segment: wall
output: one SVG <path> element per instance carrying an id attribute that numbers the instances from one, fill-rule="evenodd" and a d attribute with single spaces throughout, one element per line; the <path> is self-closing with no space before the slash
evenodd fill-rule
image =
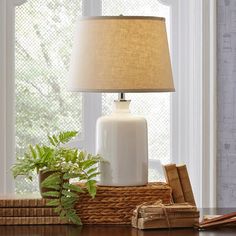
<path id="1" fill-rule="evenodd" d="M 218 0 L 217 30 L 218 48 L 218 102 L 218 155 L 217 159 L 218 173 L 217 179 L 218 187 L 218 207 L 236 207 L 236 0 Z"/>

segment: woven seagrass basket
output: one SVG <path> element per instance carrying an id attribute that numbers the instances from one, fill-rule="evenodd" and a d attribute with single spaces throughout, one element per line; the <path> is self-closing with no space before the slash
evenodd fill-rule
<path id="1" fill-rule="evenodd" d="M 150 183 L 146 186 L 130 187 L 115 187 L 97 186 L 97 193 L 95 198 L 93 199 L 86 193 L 82 193 L 79 197 L 79 201 L 76 205 L 76 210 L 81 219 L 84 224 L 131 224 L 131 219 L 133 211 L 137 205 L 141 204 L 145 202 L 154 201 L 161 199 L 164 204 L 167 204 L 171 202 L 171 195 L 172 189 L 165 183 L 158 182 L 156 183 Z"/>

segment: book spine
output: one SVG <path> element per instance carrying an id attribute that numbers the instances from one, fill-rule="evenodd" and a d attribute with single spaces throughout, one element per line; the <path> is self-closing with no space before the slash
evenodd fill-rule
<path id="1" fill-rule="evenodd" d="M 0 208 L 5 207 L 44 207 L 46 206 L 47 200 L 45 199 L 0 199 Z"/>
<path id="2" fill-rule="evenodd" d="M 58 216 L 58 214 L 54 212 L 54 209 L 52 208 L 21 208 L 23 207 L 17 208 L 13 208 L 7 207 L 9 208 L 0 208 L 0 217 L 30 217 L 47 216 Z"/>
<path id="3" fill-rule="evenodd" d="M 158 228 L 171 228 L 188 227 L 192 227 L 199 222 L 198 218 L 190 218 L 174 219 L 170 219 L 169 224 L 170 222 L 169 226 L 166 219 L 162 220 L 153 220 L 147 221 L 147 220 L 143 218 L 139 218 L 138 221 L 138 223 L 136 224 L 139 229 Z M 133 225 L 135 225 L 135 222 L 132 221 Z"/>
<path id="4" fill-rule="evenodd" d="M 169 184 L 172 189 L 172 195 L 174 203 L 184 203 L 185 201 L 185 200 L 182 188 L 179 177 L 176 165 L 174 164 L 168 164 L 170 165 L 165 165 L 163 166 L 165 175 L 166 176 L 166 180 L 168 184 Z"/>
<path id="5" fill-rule="evenodd" d="M 197 210 L 196 206 L 182 207 L 183 208 L 178 207 L 174 207 L 174 205 L 172 205 L 173 207 L 166 205 L 165 206 L 166 212 L 170 213 L 183 212 L 196 212 Z M 164 211 L 163 210 L 163 209 L 159 207 L 151 208 L 149 208 L 141 207 L 139 211 L 139 212 L 152 213 L 157 213 L 157 214 Z"/>
<path id="6" fill-rule="evenodd" d="M 0 217 L 0 225 L 38 225 L 61 224 L 68 224 L 68 222 L 62 220 L 58 217 Z"/>
<path id="7" fill-rule="evenodd" d="M 236 223 L 236 219 L 234 217 L 232 218 L 227 219 L 211 222 L 203 224 L 201 224 L 197 225 L 199 229 L 203 229 L 217 227 L 231 224 L 232 225 Z"/>
<path id="8" fill-rule="evenodd" d="M 202 221 L 200 224 L 205 224 L 214 222 L 219 221 L 230 219 L 233 219 L 234 217 L 234 220 L 236 216 L 236 212 L 231 212 L 233 213 L 223 214 L 225 215 L 220 215 L 217 217 L 216 217 Z"/>
<path id="9" fill-rule="evenodd" d="M 168 214 L 168 218 L 170 219 L 185 218 L 199 218 L 199 212 L 196 212 L 192 213 L 174 213 Z M 139 216 L 139 217 L 144 218 L 162 219 L 164 218 L 165 220 L 166 216 L 167 215 L 161 214 L 140 213 Z"/>
<path id="10" fill-rule="evenodd" d="M 178 176 L 179 174 L 180 181 L 182 188 L 184 196 L 186 202 L 190 203 L 192 205 L 196 206 L 196 205 L 192 188 L 190 180 L 187 169 L 186 165 L 179 165 L 178 167 L 177 165 Z"/>

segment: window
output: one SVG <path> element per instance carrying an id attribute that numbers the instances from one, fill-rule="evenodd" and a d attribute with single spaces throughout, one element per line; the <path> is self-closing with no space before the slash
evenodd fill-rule
<path id="1" fill-rule="evenodd" d="M 215 102 L 215 22 L 216 2 L 212 0 L 207 1 L 201 0 L 138 0 L 113 0 L 73 0 L 69 1 L 61 0 L 0 0 L 0 7 L 0 145 L 0 193 L 15 192 L 14 181 L 9 170 L 14 161 L 16 151 L 22 153 L 28 137 L 42 138 L 39 123 L 31 125 L 27 115 L 19 114 L 27 130 L 19 126 L 19 120 L 14 118 L 26 104 L 30 104 L 28 108 L 34 111 L 30 116 L 36 116 L 47 126 L 47 119 L 52 118 L 54 122 L 50 126 L 52 131 L 58 128 L 72 129 L 76 125 L 82 131 L 79 144 L 89 151 L 94 151 L 94 131 L 96 118 L 111 109 L 112 94 L 105 95 L 95 94 L 73 95 L 65 91 L 62 80 L 64 80 L 72 41 L 74 15 L 99 15 L 103 14 L 120 15 L 150 15 L 163 14 L 168 17 L 169 40 L 171 49 L 172 63 L 176 92 L 172 94 L 170 100 L 165 100 L 169 105 L 167 119 L 162 113 L 152 116 L 154 126 L 157 119 L 166 119 L 165 131 L 169 136 L 166 146 L 170 147 L 170 152 L 163 151 L 162 155 L 176 163 L 187 163 L 195 194 L 199 206 L 215 206 L 215 149 Z M 128 94 L 127 97 L 132 98 L 133 112 L 141 114 L 148 109 L 140 102 L 148 96 L 160 96 L 151 94 Z M 64 112 L 58 106 L 60 98 L 59 94 L 68 102 L 77 105 L 73 108 L 67 106 Z M 54 58 L 51 69 L 47 64 L 41 43 L 50 51 L 50 57 Z M 35 18 L 28 20 L 22 18 L 29 14 L 33 14 L 34 10 L 29 9 L 30 4 L 38 7 Z M 57 101 L 54 103 L 46 102 L 50 108 L 44 107 L 40 102 L 45 94 L 50 97 L 48 101 Z M 59 88 L 53 87 L 49 83 L 61 79 Z M 41 19 L 42 23 L 33 29 L 31 25 Z M 26 94 L 30 100 L 35 95 L 37 97 L 29 103 L 25 98 Z M 154 150 L 150 149 L 152 158 L 157 158 Z M 150 160 L 150 166 L 154 167 L 157 162 Z M 71 9 L 75 14 L 65 17 Z M 29 60 L 30 56 L 37 62 L 37 64 Z M 50 111 L 47 115 L 47 109 L 54 111 L 54 117 Z M 25 78 L 34 78 L 33 84 L 29 80 Z M 150 117 L 144 114 L 151 125 Z M 23 32 L 21 36 L 17 34 L 17 30 Z M 62 27 L 69 31 L 62 33 Z M 18 101 L 18 94 L 24 94 Z M 57 26 L 60 33 L 55 33 Z M 47 15 L 43 15 L 43 11 L 47 11 Z M 35 30 L 40 31 L 33 36 Z M 150 177 L 157 178 L 152 173 Z M 26 34 L 30 36 L 24 40 Z M 63 24 L 58 23 L 63 19 Z M 21 44 L 16 46 L 16 41 Z M 70 126 L 65 127 L 65 122 Z M 153 130 L 149 126 L 149 132 Z M 63 47 L 68 44 L 68 48 Z M 67 115 L 57 115 L 67 113 Z M 67 123 L 67 118 L 71 121 Z"/>
<path id="2" fill-rule="evenodd" d="M 71 93 L 66 90 L 66 82 L 74 30 L 77 16 L 82 16 L 82 1 L 74 0 L 69 2 L 62 0 L 49 0 L 45 1 L 33 0 L 29 0 L 21 6 L 16 7 L 15 18 L 16 31 L 15 44 L 15 56 L 16 74 L 15 78 L 16 90 L 16 156 L 23 155 L 29 143 L 45 142 L 45 134 L 54 132 L 60 130 L 67 130 L 74 129 L 86 134 L 86 126 L 84 126 L 82 117 L 83 111 L 82 93 Z M 147 117 L 149 132 L 149 158 L 155 160 L 160 160 L 164 163 L 170 162 L 170 94 L 166 93 L 156 94 L 131 94 L 127 95 L 132 101 L 131 109 L 133 113 Z M 124 15 L 145 15 L 162 16 L 166 17 L 169 24 L 169 7 L 163 5 L 156 1 L 150 1 L 142 0 L 138 5 L 137 1 L 116 1 L 111 4 L 111 1 L 102 1 L 102 15 L 118 15 L 121 13 Z M 19 193 L 26 192 L 37 191 L 38 188 L 37 177 L 31 182 L 23 177 L 17 179 L 15 185 L 15 191 Z M 116 94 L 102 94 L 102 114 L 105 115 L 110 113 Z M 150 174 L 149 179 L 154 181 L 162 177 L 150 166 Z"/>

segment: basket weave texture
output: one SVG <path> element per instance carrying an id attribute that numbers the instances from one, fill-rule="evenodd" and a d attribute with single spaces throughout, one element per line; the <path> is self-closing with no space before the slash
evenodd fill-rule
<path id="1" fill-rule="evenodd" d="M 141 204 L 145 202 L 161 200 L 165 204 L 171 203 L 171 196 L 172 190 L 166 183 L 158 182 L 156 183 L 150 183 L 144 186 L 126 187 L 117 187 L 97 186 L 97 193 L 95 198 L 93 199 L 86 193 L 80 194 L 78 202 L 75 207 L 77 212 L 81 219 L 83 224 L 131 224 L 131 220 L 133 212 L 137 205 Z"/>

